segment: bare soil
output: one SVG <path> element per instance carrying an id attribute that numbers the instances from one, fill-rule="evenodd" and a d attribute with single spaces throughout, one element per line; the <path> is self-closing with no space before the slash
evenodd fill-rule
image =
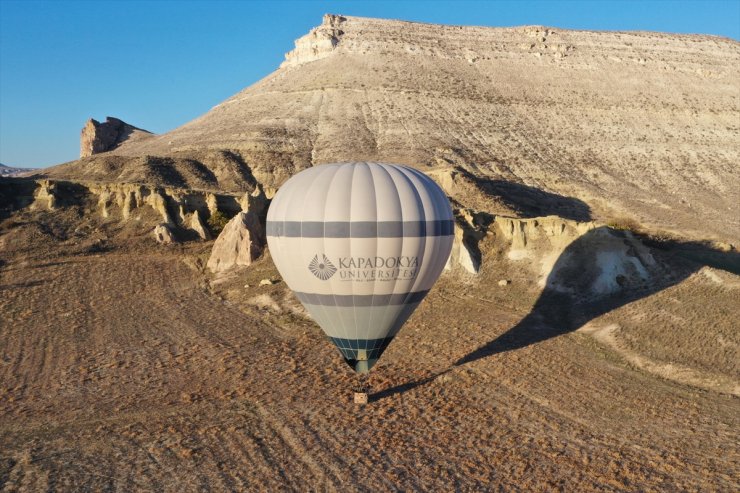
<path id="1" fill-rule="evenodd" d="M 437 285 L 371 373 L 371 403 L 362 407 L 352 403 L 353 374 L 317 326 L 306 318 L 267 258 L 218 280 L 202 271 L 211 243 L 164 247 L 144 238 L 122 241 L 114 233 L 102 241 L 99 230 L 84 236 L 19 217 L 3 222 L 0 282 L 0 487 L 4 491 L 376 491 L 380 490 L 469 491 L 737 491 L 740 487 L 738 398 L 729 394 L 700 388 L 648 372 L 585 331 L 552 332 L 558 322 L 545 320 L 525 333 L 511 332 L 537 305 L 540 288 L 509 269 L 510 286 L 449 276 Z M 639 313 L 653 313 L 652 297 L 673 295 L 671 289 L 700 290 L 700 283 L 729 289 L 700 273 L 702 277 L 616 309 L 590 321 L 598 328 L 617 322 L 628 337 L 616 335 L 649 358 L 669 357 L 657 347 L 672 342 L 648 323 L 628 323 Z M 733 376 L 729 362 L 698 354 L 693 365 Z M 279 282 L 259 287 L 265 277 Z"/>

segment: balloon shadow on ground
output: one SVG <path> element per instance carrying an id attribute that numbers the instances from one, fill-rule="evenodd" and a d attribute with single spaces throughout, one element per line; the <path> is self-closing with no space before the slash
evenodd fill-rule
<path id="1" fill-rule="evenodd" d="M 651 247 L 651 257 L 655 259 L 655 264 L 651 269 L 651 280 L 637 284 L 618 274 L 613 281 L 620 289 L 615 292 L 597 296 L 580 294 L 582 289 L 593 286 L 601 272 L 594 263 L 600 252 L 593 249 L 594 243 L 606 234 L 627 239 L 631 233 L 601 227 L 590 231 L 573 242 L 560 255 L 546 281 L 545 287 L 529 313 L 513 327 L 494 339 L 455 361 L 450 368 L 420 380 L 407 383 L 381 391 L 372 396 L 373 401 L 408 391 L 430 382 L 454 368 L 501 353 L 515 350 L 575 331 L 593 319 L 625 305 L 654 294 L 679 283 L 706 265 L 740 275 L 740 254 L 736 251 L 721 251 L 700 242 L 661 241 L 637 236 L 646 245 Z M 628 255 L 635 252 L 628 248 Z"/>

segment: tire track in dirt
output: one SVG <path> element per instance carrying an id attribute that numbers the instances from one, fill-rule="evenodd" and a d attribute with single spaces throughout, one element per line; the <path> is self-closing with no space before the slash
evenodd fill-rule
<path id="1" fill-rule="evenodd" d="M 223 300 L 203 289 L 200 275 L 182 266 L 176 255 L 114 255 L 56 268 L 57 281 L 50 292 L 39 286 L 26 288 L 34 300 L 53 295 L 62 307 L 57 313 L 32 315 L 0 334 L 0 346 L 24 349 L 24 359 L 2 366 L 3 385 L 26 381 L 30 388 L 15 402 L 0 401 L 0 452 L 0 475 L 9 490 L 69 489 L 190 491 L 195 490 L 478 490 L 490 488 L 537 490 L 656 489 L 732 489 L 737 464 L 728 453 L 737 436 L 732 403 L 720 396 L 703 395 L 619 365 L 582 334 L 566 335 L 452 368 L 453 362 L 502 334 L 517 322 L 520 315 L 488 303 L 470 301 L 488 296 L 472 289 L 458 298 L 434 291 L 384 356 L 371 384 L 385 396 L 360 410 L 349 401 L 352 375 L 318 329 L 283 313 L 278 315 Z M 80 285 L 90 283 L 114 287 L 120 294 L 76 308 Z M 456 319 L 436 319 L 440 307 Z M 264 289 L 279 299 L 280 285 Z M 80 323 L 85 331 L 71 330 Z"/>

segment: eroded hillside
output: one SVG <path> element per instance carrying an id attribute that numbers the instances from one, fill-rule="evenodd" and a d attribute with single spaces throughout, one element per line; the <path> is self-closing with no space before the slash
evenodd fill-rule
<path id="1" fill-rule="evenodd" d="M 299 40 L 278 70 L 183 126 L 165 134 L 121 145 L 110 159 L 83 160 L 48 171 L 49 176 L 71 178 L 93 174 L 104 180 L 145 180 L 147 171 L 131 172 L 129 164 L 150 155 L 197 162 L 217 176 L 223 159 L 217 152 L 231 151 L 265 187 L 277 187 L 299 169 L 322 163 L 351 160 L 380 160 L 412 165 L 427 170 L 458 166 L 481 178 L 514 182 L 586 201 L 597 219 L 626 216 L 648 227 L 691 236 L 736 242 L 740 237 L 740 179 L 736 169 L 739 159 L 740 43 L 724 38 L 639 32 L 586 32 L 542 27 L 494 28 L 446 26 L 328 15 L 321 25 Z M 239 183 L 211 180 L 212 186 L 232 191 Z"/>

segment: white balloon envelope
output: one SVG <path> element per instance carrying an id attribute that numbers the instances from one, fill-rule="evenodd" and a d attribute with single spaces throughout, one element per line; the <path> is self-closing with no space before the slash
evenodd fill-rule
<path id="1" fill-rule="evenodd" d="M 274 262 L 284 280 L 342 354 L 346 362 L 358 373 L 367 373 L 437 280 L 450 254 L 454 235 L 454 220 L 449 201 L 440 187 L 424 174 L 410 167 L 382 163 L 358 162 L 320 165 L 295 174 L 277 192 L 268 210 L 266 226 L 269 249 Z"/>

